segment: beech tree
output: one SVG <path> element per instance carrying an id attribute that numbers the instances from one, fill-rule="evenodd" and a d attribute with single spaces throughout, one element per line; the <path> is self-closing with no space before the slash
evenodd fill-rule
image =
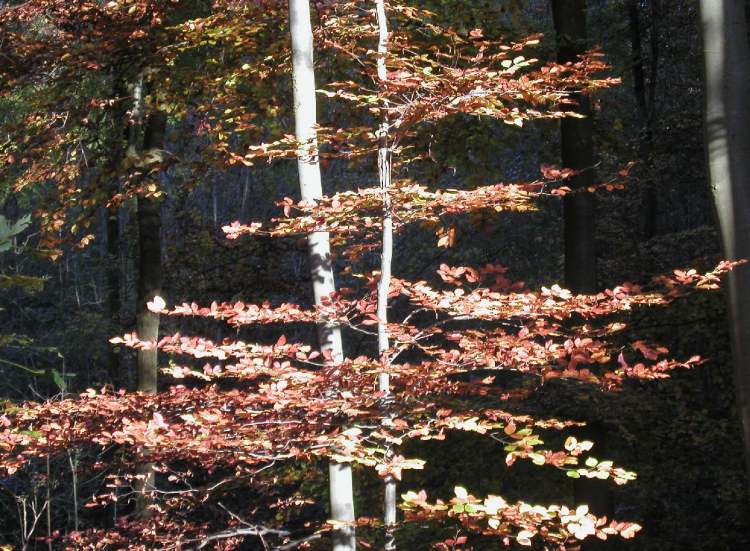
<path id="1" fill-rule="evenodd" d="M 655 187 L 655 175 L 653 163 L 653 136 L 656 117 L 655 99 L 659 60 L 659 28 L 660 4 L 659 0 L 654 0 L 649 3 L 649 35 L 648 78 L 646 74 L 646 64 L 642 44 L 642 25 L 639 0 L 631 0 L 627 5 L 632 57 L 633 90 L 639 115 L 641 129 L 638 150 L 643 163 L 642 212 L 640 218 L 640 226 L 641 239 L 646 241 L 654 237 L 656 230 L 656 212 L 658 197 Z"/>
<path id="2" fill-rule="evenodd" d="M 147 197 L 137 197 L 137 212 L 139 241 L 138 291 L 136 317 L 137 315 L 137 332 L 145 340 L 154 340 L 158 338 L 159 318 L 147 309 L 146 304 L 162 294 L 161 285 L 162 276 L 161 272 L 160 205 L 158 199 Z M 164 113 L 156 112 L 150 115 L 145 126 L 144 139 L 145 156 L 154 156 L 149 161 L 158 163 L 163 155 L 162 151 L 166 129 L 166 117 Z M 154 394 L 157 390 L 158 363 L 155 351 L 143 350 L 138 352 L 138 361 L 137 386 L 138 390 Z"/>
<path id="3" fill-rule="evenodd" d="M 597 291 L 595 216 L 595 199 L 594 194 L 584 192 L 570 195 L 564 199 L 565 281 L 567 287 L 578 293 L 592 293 Z M 575 99 L 576 104 L 572 109 L 582 117 L 567 117 L 561 121 L 561 160 L 564 167 L 575 169 L 579 173 L 570 179 L 572 189 L 586 189 L 595 181 L 590 100 L 585 94 L 576 94 Z M 586 0 L 556 0 L 552 2 L 558 49 L 557 59 L 559 63 L 576 62 L 587 49 L 586 16 Z"/>
<path id="4" fill-rule="evenodd" d="M 401 447 L 408 439 L 443 440 L 452 431 L 471 432 L 500 442 L 499 455 L 509 467 L 520 460 L 550 467 L 573 479 L 588 478 L 628 483 L 636 474 L 589 453 L 594 443 L 566 433 L 561 446 L 546 446 L 542 436 L 582 426 L 577 421 L 539 418 L 512 411 L 530 394 L 554 378 L 609 391 L 621 390 L 627 379 L 652 380 L 700 363 L 700 358 L 674 359 L 663 346 L 642 340 L 631 341 L 622 314 L 640 306 L 665 305 L 699 289 L 713 289 L 736 262 L 722 262 L 712 271 L 678 270 L 642 286 L 628 283 L 593 294 L 577 294 L 554 284 L 534 291 L 511 279 L 505 266 L 438 266 L 433 283 L 391 274 L 391 252 L 398 270 L 398 248 L 391 245 L 409 225 L 431 231 L 438 245 L 458 245 L 449 231 L 452 219 L 477 211 L 528 213 L 541 197 L 569 197 L 582 192 L 569 185 L 580 169 L 544 166 L 534 182 L 492 183 L 467 190 L 433 189 L 406 177 L 405 167 L 427 154 L 414 143 L 424 128 L 453 115 L 490 117 L 519 129 L 532 120 L 577 117 L 570 99 L 615 84 L 597 51 L 563 63 L 542 63 L 532 57 L 539 36 L 509 44 L 487 39 L 479 28 L 465 35 L 433 23 L 427 11 L 397 3 L 323 3 L 316 37 L 321 49 L 345 66 L 346 80 L 327 84 L 322 94 L 352 112 L 362 108 L 361 126 L 339 126 L 334 119 L 318 127 L 319 155 L 378 165 L 379 185 L 305 201 L 280 199 L 281 214 L 272 220 L 228 223 L 226 237 L 261 236 L 292 238 L 329 232 L 332 251 L 346 261 L 349 285 L 318 299 L 317 304 L 228 302 L 168 304 L 160 295 L 147 302 L 153 315 L 214 320 L 235 329 L 272 325 L 284 333 L 272 344 L 228 338 L 219 342 L 179 333 L 153 338 L 134 332 L 111 339 L 141 352 L 161 352 L 172 357 L 163 371 L 174 383 L 160 393 L 89 389 L 79 396 L 9 407 L 0 417 L 0 468 L 7 477 L 75 449 L 84 457 L 78 468 L 104 481 L 85 506 L 116 508 L 128 492 L 146 494 L 150 515 L 129 514 L 54 536 L 77 548 L 238 548 L 247 537 L 282 550 L 299 546 L 342 526 L 340 520 L 294 528 L 273 524 L 264 511 L 290 519 L 304 507 L 305 497 L 285 494 L 279 484 L 284 470 L 320 458 L 372 468 L 386 481 L 387 513 L 383 521 L 361 516 L 353 524 L 386 528 L 387 545 L 393 546 L 395 514 L 391 498 L 404 470 L 429 467 L 423 459 L 402 456 Z M 214 144 L 205 154 L 232 164 L 279 158 L 310 162 L 309 138 L 284 134 L 258 143 L 259 133 L 235 84 L 239 78 L 264 80 L 289 71 L 289 47 L 270 56 L 260 47 L 275 28 L 286 4 L 218 2 L 212 14 L 168 28 L 183 49 L 207 49 L 205 41 L 230 31 L 243 55 L 230 48 L 210 107 L 205 107 Z M 460 485 L 450 495 L 432 498 L 423 490 L 409 489 L 400 497 L 405 523 L 432 520 L 459 525 L 471 535 L 528 546 L 539 543 L 559 550 L 591 536 L 632 538 L 641 527 L 633 522 L 595 516 L 586 506 L 536 505 L 492 495 L 477 497 Z M 372 354 L 343 358 L 288 337 L 290 324 L 342 327 L 373 338 Z M 88 18 L 93 11 L 127 19 L 128 3 L 112 2 L 106 5 L 90 4 L 65 16 Z M 139 485 L 139 466 L 148 464 L 166 476 L 162 486 Z M 501 372 L 515 372 L 530 383 L 511 389 L 493 383 Z M 586 187 L 609 192 L 620 187 L 625 172 Z M 170 39 L 158 53 L 175 63 Z M 50 179 L 60 158 L 41 165 Z M 65 70 L 68 58 L 59 50 L 55 66 Z M 149 13 L 150 2 L 140 2 L 132 13 Z M 82 46 L 74 68 L 93 52 Z M 63 186 L 77 183 L 77 174 L 61 176 Z M 372 253 L 380 253 L 379 271 L 372 268 Z M 4 12 L 5 23 L 25 12 Z M 138 18 L 135 33 L 152 22 Z M 236 29 L 251 27 L 252 39 Z M 149 188 L 127 192 L 149 196 Z M 445 548 L 462 542 L 435 542 Z M 167 62 L 157 70 L 170 74 Z"/>
<path id="5" fill-rule="evenodd" d="M 122 285 L 121 270 L 122 257 L 121 252 L 122 239 L 120 233 L 120 209 L 113 206 L 105 209 L 107 219 L 106 226 L 106 249 L 107 311 L 109 319 L 113 327 L 122 330 L 122 298 L 121 289 Z M 107 149 L 111 152 L 110 165 L 106 176 L 111 179 L 109 195 L 114 196 L 120 192 L 120 179 L 114 176 L 127 153 L 126 141 L 129 136 L 129 126 L 125 123 L 128 119 L 127 112 L 128 107 L 127 103 L 123 102 L 120 106 L 120 112 L 112 118 L 119 122 L 111 136 L 112 143 L 107 145 Z M 110 347 L 108 359 L 109 379 L 115 387 L 122 386 L 124 379 L 122 371 L 121 355 L 116 347 Z M 113 88 L 114 96 L 119 97 L 127 97 L 126 86 L 123 78 L 116 78 Z"/>
<path id="6" fill-rule="evenodd" d="M 596 209 L 595 194 L 585 191 L 595 180 L 595 168 L 592 113 L 589 96 L 580 93 L 573 96 L 575 104 L 572 108 L 580 117 L 568 117 L 560 121 L 561 162 L 563 166 L 577 170 L 578 174 L 570 178 L 571 188 L 581 192 L 564 197 L 563 228 L 564 238 L 565 286 L 575 293 L 593 293 L 597 291 Z M 586 0 L 555 0 L 552 5 L 557 45 L 557 60 L 561 63 L 576 62 L 588 49 Z M 612 516 L 611 496 L 596 479 L 582 479 L 575 482 L 575 498 L 577 503 L 587 503 L 596 514 Z M 586 437 L 602 444 L 608 431 L 594 420 L 588 423 Z"/>
<path id="7" fill-rule="evenodd" d="M 748 182 L 750 175 L 750 137 L 748 130 L 750 115 L 747 104 L 747 98 L 750 91 L 750 50 L 748 46 L 745 7 L 743 2 L 732 0 L 700 1 L 700 8 L 703 36 L 705 91 L 705 140 L 711 188 L 717 213 L 725 258 L 750 258 L 750 186 Z M 742 424 L 748 475 L 750 480 L 750 351 L 750 294 L 750 273 L 744 268 L 731 274 L 727 281 L 727 295 L 738 410 Z"/>
<path id="8" fill-rule="evenodd" d="M 313 54 L 313 37 L 308 0 L 289 0 L 289 25 L 291 34 L 295 125 L 295 138 L 302 146 L 297 163 L 298 167 L 301 196 L 303 201 L 313 204 L 323 196 L 318 155 L 317 135 L 316 94 Z M 347 463 L 331 462 L 329 469 L 329 480 L 331 511 L 331 518 L 342 523 L 342 528 L 334 532 L 334 551 L 350 551 L 356 548 L 353 527 L 345 524 L 355 521 L 351 466 Z M 336 291 L 328 233 L 324 232 L 313 232 L 308 236 L 309 260 L 315 304 L 321 306 L 324 300 Z M 342 361 L 344 356 L 340 326 L 322 322 L 318 327 L 318 340 L 321 351 L 330 353 L 331 358 L 337 362 Z"/>

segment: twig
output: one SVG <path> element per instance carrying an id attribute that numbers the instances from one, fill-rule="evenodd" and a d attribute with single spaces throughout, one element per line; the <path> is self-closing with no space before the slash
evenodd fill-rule
<path id="1" fill-rule="evenodd" d="M 273 547 L 271 551 L 283 551 L 293 549 L 304 543 L 322 538 L 320 533 L 315 533 L 310 535 L 303 538 L 298 539 L 279 546 Z"/>
<path id="2" fill-rule="evenodd" d="M 198 550 L 205 548 L 212 542 L 225 539 L 241 536 L 249 536 L 262 537 L 264 535 L 274 535 L 282 537 L 290 535 L 288 531 L 270 528 L 259 525 L 249 525 L 246 527 L 229 529 L 210 535 L 203 539 L 201 543 L 193 549 Z M 276 549 L 283 549 L 281 548 L 273 548 Z"/>

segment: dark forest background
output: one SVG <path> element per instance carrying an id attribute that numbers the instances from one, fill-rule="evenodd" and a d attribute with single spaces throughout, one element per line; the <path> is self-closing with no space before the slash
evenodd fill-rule
<path id="1" fill-rule="evenodd" d="M 639 282 L 676 267 L 710 268 L 720 259 L 720 247 L 707 177 L 702 122 L 703 94 L 700 33 L 696 2 L 679 0 L 589 0 L 588 13 L 589 43 L 601 45 L 621 85 L 597 94 L 592 100 L 597 169 L 606 174 L 629 160 L 637 161 L 625 190 L 599 195 L 596 210 L 597 282 L 602 289 L 626 281 Z M 667 309 L 647 309 L 631 312 L 639 337 L 662 341 L 678 358 L 699 354 L 709 361 L 662 381 L 629 383 L 626 392 L 611 394 L 584 391 L 574 385 L 550 384 L 525 405 L 529 412 L 588 420 L 601 440 L 598 454 L 638 472 L 637 482 L 613 489 L 610 498 L 616 515 L 643 523 L 644 531 L 633 543 L 603 543 L 599 547 L 658 550 L 750 548 L 750 509 L 735 402 L 724 298 L 720 292 L 687 297 Z M 0 253 L 1 271 L 45 279 L 39 289 L 0 286 L 0 397 L 4 400 L 38 399 L 106 384 L 134 388 L 135 358 L 129 349 L 113 350 L 107 339 L 133 329 L 135 323 L 137 230 L 132 203 L 117 214 L 120 239 L 115 250 L 107 242 L 108 213 L 102 208 L 90 230 L 96 237 L 85 249 L 68 247 L 56 262 L 37 257 L 22 246 L 32 247 L 38 234 L 34 221 L 14 239 L 14 247 Z M 220 228 L 232 220 L 262 219 L 279 212 L 273 201 L 298 194 L 295 163 L 278 161 L 271 165 L 206 170 L 197 185 L 185 185 L 195 177 L 184 164 L 162 173 L 161 255 L 164 266 L 164 293 L 168 301 L 259 300 L 310 302 L 309 277 L 304 242 L 249 239 L 226 241 Z M 562 207 L 552 198 L 537 213 L 459 220 L 456 247 L 437 249 L 425 246 L 425 231 L 413 229 L 397 238 L 399 276 L 431 279 L 433 266 L 491 262 L 509 266 L 511 276 L 533 288 L 563 281 Z M 494 121 L 453 119 L 441 122 L 430 145 L 433 159 L 412 168 L 416 177 L 451 188 L 536 178 L 541 164 L 560 164 L 559 122 L 537 122 L 521 130 Z M 516 466 L 514 476 L 506 477 L 504 459 L 478 438 L 459 434 L 450 445 L 417 443 L 420 455 L 430 461 L 431 470 L 406 472 L 402 490 L 425 487 L 439 495 L 464 482 L 481 494 L 494 491 L 532 502 L 572 500 L 574 484 L 564 477 L 544 478 L 536 469 Z M 465 32 L 477 26 L 514 37 L 537 30 L 546 34 L 539 57 L 554 56 L 554 32 L 548 1 L 457 2 L 434 0 L 425 3 Z M 0 542 L 14 543 L 18 528 L 18 508 L 11 494 L 30 490 L 34 480 L 0 480 Z M 0 183 L 0 213 L 8 220 L 19 220 L 45 200 L 43 187 L 13 194 L 8 181 Z M 342 160 L 325 165 L 322 178 L 327 192 L 366 185 L 374 173 L 354 170 Z M 180 129 L 191 121 L 168 120 L 165 149 L 184 160 L 201 154 L 201 139 Z M 306 471 L 288 473 L 290 486 L 319 498 L 309 515 L 325 518 L 325 487 Z M 378 500 L 377 479 L 363 471 L 357 477 L 357 496 L 364 508 Z M 194 321 L 177 326 L 168 318 L 163 331 L 192 330 L 218 340 L 226 336 L 221 329 Z M 55 491 L 57 525 L 66 524 L 68 496 L 62 483 Z M 118 270 L 119 311 L 113 319 L 109 302 L 109 273 Z M 369 347 L 357 335 L 345 335 L 347 353 L 353 356 Z M 272 343 L 279 335 L 273 328 L 253 332 L 254 339 Z M 95 493 L 99 480 L 81 480 L 81 495 Z M 312 342 L 314 334 L 308 329 L 295 327 L 290 335 Z M 294 121 L 283 115 L 274 123 L 291 128 Z M 402 548 L 420 548 L 406 533 Z"/>

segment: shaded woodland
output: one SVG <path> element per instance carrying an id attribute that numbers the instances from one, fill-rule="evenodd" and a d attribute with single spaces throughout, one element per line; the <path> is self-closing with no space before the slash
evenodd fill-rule
<path id="1" fill-rule="evenodd" d="M 746 267 L 721 264 L 750 256 L 748 149 L 749 64 L 745 1 L 721 0 L 725 27 L 709 35 L 712 0 L 432 0 L 421 2 L 309 2 L 315 86 L 303 89 L 300 66 L 306 59 L 290 37 L 289 7 L 298 1 L 31 0 L 0 3 L 0 549 L 331 549 L 506 549 L 750 549 L 750 405 L 744 315 Z M 556 517 L 501 517 L 504 505 L 517 503 L 582 505 L 611 530 L 606 542 Z M 734 84 L 740 99 L 724 98 L 731 120 L 711 124 L 711 78 Z M 706 40 L 721 40 L 734 80 L 712 73 Z M 335 475 L 352 478 L 353 511 L 331 494 Z M 392 216 L 392 281 L 384 283 L 383 241 Z M 442 92 L 476 69 L 474 92 Z M 384 487 L 400 505 L 395 521 L 383 518 Z M 303 173 L 314 166 L 323 188 L 304 188 Z M 317 121 L 299 118 L 304 98 L 317 110 Z M 450 513 L 419 508 L 438 499 L 451 503 Z M 465 305 L 476 296 L 488 300 L 486 312 Z M 727 144 L 729 161 L 722 166 L 715 151 Z M 730 200 L 716 193 L 731 183 Z"/>

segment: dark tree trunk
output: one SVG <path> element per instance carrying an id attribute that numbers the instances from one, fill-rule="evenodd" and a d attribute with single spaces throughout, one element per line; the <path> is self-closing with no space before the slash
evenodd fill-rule
<path id="1" fill-rule="evenodd" d="M 160 200 L 150 197 L 138 196 L 137 202 L 138 243 L 139 247 L 136 315 L 137 333 L 141 340 L 158 342 L 159 316 L 148 310 L 147 303 L 162 294 L 161 232 Z M 166 130 L 166 113 L 156 112 L 150 115 L 145 125 L 143 153 L 138 157 L 141 169 L 147 172 L 151 163 L 161 160 Z M 152 394 L 157 393 L 158 373 L 158 355 L 156 348 L 149 350 L 137 350 L 137 390 Z M 151 516 L 149 491 L 155 487 L 156 478 L 152 463 L 145 463 L 138 466 L 137 474 L 143 477 L 135 483 L 136 501 L 136 515 L 144 519 Z"/>
<path id="2" fill-rule="evenodd" d="M 642 120 L 645 119 L 647 111 L 645 81 L 645 76 L 642 47 L 641 40 L 642 40 L 640 20 L 640 0 L 629 0 L 628 7 L 628 12 L 633 69 L 634 85 L 634 92 L 639 114 Z"/>
<path id="3" fill-rule="evenodd" d="M 564 198 L 565 285 L 575 293 L 596 293 L 597 287 L 595 234 L 595 196 L 584 189 L 595 182 L 593 140 L 590 100 L 585 94 L 575 94 L 577 105 L 574 110 L 586 118 L 564 118 L 561 123 L 561 158 L 563 166 L 581 171 L 571 182 L 571 187 L 580 191 Z M 558 63 L 575 62 L 587 49 L 586 18 L 586 0 L 553 0 L 553 17 L 557 37 Z M 593 479 L 581 479 L 574 482 L 574 497 L 577 503 L 588 505 L 591 511 L 599 516 L 604 515 L 612 517 L 612 501 L 607 482 Z M 583 437 L 594 441 L 600 451 L 605 444 L 607 428 L 593 421 L 582 433 Z M 593 549 L 595 545 L 585 545 L 586 549 Z"/>
<path id="4" fill-rule="evenodd" d="M 106 269 L 107 291 L 107 308 L 109 319 L 116 332 L 120 334 L 121 324 L 120 263 L 119 249 L 120 245 L 119 218 L 119 209 L 107 209 L 107 219 L 106 230 L 107 234 Z M 119 347 L 110 346 L 108 357 L 108 372 L 109 382 L 116 388 L 123 385 L 121 373 Z"/>
<path id="5" fill-rule="evenodd" d="M 121 312 L 122 307 L 121 282 L 123 280 L 120 249 L 121 244 L 119 212 L 118 208 L 114 207 L 106 210 L 106 233 L 107 241 L 105 265 L 107 288 L 107 312 L 114 334 L 122 334 L 124 329 L 122 325 Z M 127 152 L 130 134 L 130 128 L 127 122 L 127 103 L 123 100 L 129 96 L 125 82 L 115 74 L 114 81 L 114 99 L 120 107 L 114 114 L 114 122 L 116 130 L 111 148 L 111 156 L 108 169 L 102 177 L 110 179 L 108 190 L 109 198 L 120 192 L 119 177 L 122 162 Z M 127 379 L 122 373 L 121 356 L 118 347 L 110 346 L 108 357 L 108 372 L 109 382 L 116 388 L 124 385 Z"/>
<path id="6" fill-rule="evenodd" d="M 138 294 L 136 310 L 137 332 L 140 340 L 158 341 L 159 316 L 149 311 L 146 304 L 162 292 L 161 240 L 160 235 L 161 226 L 160 201 L 154 198 L 139 196 L 137 202 L 138 237 L 139 247 L 138 270 Z M 138 390 L 154 394 L 157 389 L 157 350 L 151 350 L 139 350 L 137 354 L 137 382 Z M 166 126 L 166 114 L 157 112 L 150 115 L 146 124 L 144 140 L 145 155 L 152 159 L 163 149 Z"/>
<path id="7" fill-rule="evenodd" d="M 566 286 L 576 293 L 593 293 L 597 290 L 595 231 L 595 199 L 592 193 L 583 191 L 564 197 L 565 279 Z M 561 158 L 563 166 L 582 171 L 569 182 L 573 189 L 584 189 L 594 183 L 594 160 L 590 101 L 587 95 L 577 94 L 573 97 L 577 103 L 574 110 L 586 118 L 566 118 L 561 121 Z M 557 37 L 558 61 L 562 63 L 575 62 L 580 54 L 586 51 L 586 0 L 553 0 L 553 16 Z"/>
<path id="8" fill-rule="evenodd" d="M 647 241 L 656 234 L 656 222 L 658 199 L 655 188 L 656 180 L 652 159 L 653 149 L 653 126 L 655 115 L 654 101 L 659 49 L 657 22 L 660 10 L 657 0 L 650 0 L 650 73 L 647 90 L 643 51 L 639 0 L 629 0 L 628 10 L 631 39 L 634 86 L 634 92 L 641 129 L 639 138 L 638 155 L 642 166 L 640 182 L 641 186 L 641 210 L 639 214 L 639 225 L 641 241 Z"/>

